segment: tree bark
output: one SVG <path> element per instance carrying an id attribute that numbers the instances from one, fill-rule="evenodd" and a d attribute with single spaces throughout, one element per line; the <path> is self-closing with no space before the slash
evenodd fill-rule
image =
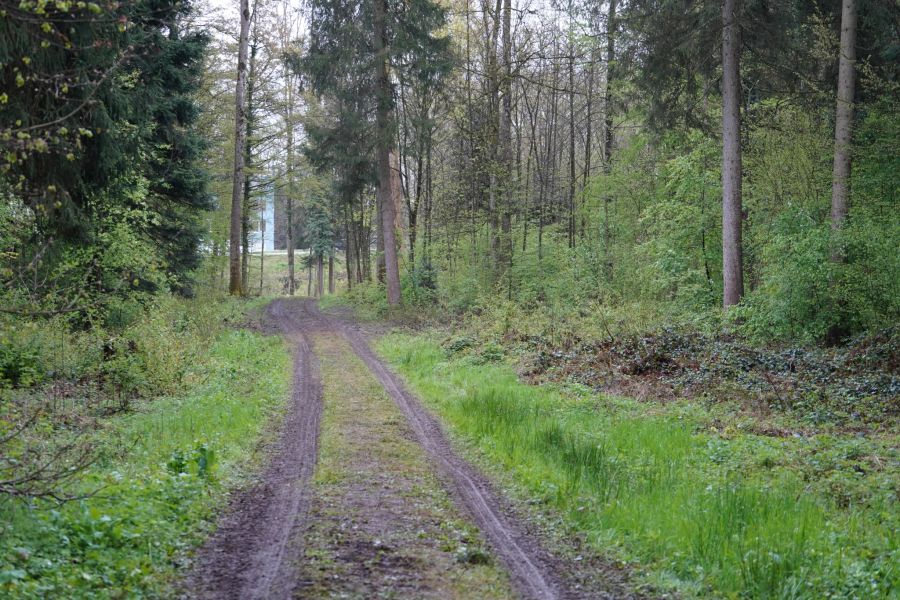
<path id="1" fill-rule="evenodd" d="M 391 162 L 392 140 L 392 106 L 393 102 L 388 70 L 388 63 L 385 22 L 386 0 L 373 0 L 373 20 L 376 58 L 376 81 L 377 97 L 376 124 L 377 138 L 376 142 L 377 170 L 381 200 L 382 235 L 384 242 L 385 275 L 388 305 L 393 306 L 399 305 L 401 300 L 395 226 L 396 216 L 396 204 L 399 199 L 395 198 Z"/>
<path id="2" fill-rule="evenodd" d="M 264 292 L 263 288 L 264 286 L 264 272 L 265 250 L 265 235 L 266 231 L 265 210 L 263 210 L 260 220 L 261 244 L 260 283 L 259 290 L 260 288 L 260 296 L 262 296 Z"/>
<path id="3" fill-rule="evenodd" d="M 251 193 L 251 175 L 246 172 L 251 170 L 252 164 L 252 141 L 254 126 L 254 97 L 256 73 L 256 59 L 258 48 L 258 34 L 255 19 L 255 2 L 254 11 L 251 17 L 253 32 L 253 43 L 249 49 L 249 63 L 246 96 L 245 138 L 243 147 L 244 155 L 245 175 L 243 185 L 242 214 L 241 222 L 242 226 L 241 236 L 242 240 L 241 270 L 242 276 L 242 295 L 249 295 L 250 261 L 250 249 L 249 245 L 250 231 Z"/>
<path id="4" fill-rule="evenodd" d="M 240 295 L 242 291 L 242 281 L 240 249 L 241 245 L 241 220 L 242 196 L 244 181 L 244 143 L 246 112 L 244 98 L 246 84 L 250 17 L 249 0 L 240 0 L 240 26 L 236 89 L 235 90 L 235 134 L 233 182 L 230 223 L 229 272 L 229 294 Z"/>
<path id="5" fill-rule="evenodd" d="M 723 281 L 724 285 L 723 304 L 725 308 L 739 303 L 743 294 L 742 234 L 742 165 L 740 131 L 740 101 L 741 91 L 739 55 L 740 49 L 739 0 L 725 0 L 723 7 L 723 41 L 722 45 L 723 65 L 723 158 L 722 177 L 723 209 Z"/>
<path id="6" fill-rule="evenodd" d="M 294 137 L 295 77 L 292 73 L 287 61 L 282 61 L 282 73 L 285 89 L 285 99 L 283 116 L 285 125 L 285 170 L 287 178 L 286 187 L 284 191 L 285 239 L 285 245 L 288 266 L 287 291 L 290 296 L 295 295 L 297 286 L 296 277 L 296 270 L 294 228 Z M 279 30 L 281 53 L 286 54 L 292 41 L 292 32 L 294 25 L 286 12 Z"/>
<path id="7" fill-rule="evenodd" d="M 376 190 L 376 207 L 375 211 L 376 225 L 376 280 L 380 283 L 385 283 L 386 279 L 385 272 L 386 274 L 384 250 L 385 246 L 384 241 L 384 224 L 381 193 L 380 188 Z"/>
<path id="8" fill-rule="evenodd" d="M 835 121 L 835 135 L 831 208 L 831 228 L 836 232 L 842 228 L 848 214 L 849 198 L 849 187 L 851 171 L 851 157 L 850 150 L 852 135 L 854 94 L 855 90 L 856 35 L 857 13 L 855 0 L 842 0 L 842 11 L 839 67 Z M 832 262 L 843 262 L 844 254 L 840 245 L 835 244 L 832 249 L 831 258 Z"/>
<path id="9" fill-rule="evenodd" d="M 615 59 L 616 4 L 616 0 L 610 0 L 607 23 L 606 75 L 604 106 L 604 159 L 607 172 L 609 172 L 614 140 L 612 113 L 612 72 Z"/>
<path id="10" fill-rule="evenodd" d="M 348 290 L 352 290 L 356 273 L 356 260 L 355 235 L 353 222 L 352 197 L 347 199 L 344 204 L 344 211 L 345 215 L 344 219 L 345 237 L 345 264 L 348 280 Z"/>
<path id="11" fill-rule="evenodd" d="M 503 67 L 500 90 L 502 97 L 499 133 L 502 184 L 500 190 L 500 234 L 497 271 L 501 274 L 510 267 L 512 256 L 511 224 L 513 181 L 512 124 L 512 99 L 511 0 L 504 0 L 503 6 L 502 25 Z"/>
<path id="12" fill-rule="evenodd" d="M 316 271 L 317 275 L 316 282 L 316 297 L 322 298 L 324 294 L 324 262 L 322 253 L 318 253 L 316 259 Z"/>
<path id="13" fill-rule="evenodd" d="M 569 34 L 570 38 L 568 62 L 568 89 L 569 127 L 569 175 L 568 198 L 568 218 L 567 231 L 569 248 L 575 248 L 575 196 L 576 176 L 575 153 L 575 55 L 574 32 L 574 20 L 572 0 L 569 0 L 568 10 L 569 14 Z"/>
<path id="14" fill-rule="evenodd" d="M 334 265 L 334 259 L 333 248 L 332 251 L 329 255 L 328 264 L 328 293 L 333 295 L 335 292 Z"/>

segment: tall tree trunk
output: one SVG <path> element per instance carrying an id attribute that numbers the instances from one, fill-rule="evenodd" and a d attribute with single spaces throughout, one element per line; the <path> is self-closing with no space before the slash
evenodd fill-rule
<path id="1" fill-rule="evenodd" d="M 432 171 L 432 155 L 433 129 L 430 123 L 427 130 L 426 163 L 425 207 L 424 216 L 423 257 L 426 267 L 431 265 L 432 219 L 433 186 Z"/>
<path id="2" fill-rule="evenodd" d="M 360 253 L 360 268 L 358 271 L 358 280 L 361 284 L 364 281 L 372 281 L 371 255 L 372 235 L 372 227 L 371 216 L 367 219 L 367 211 L 365 199 L 362 195 L 360 198 L 360 218 L 357 231 L 358 235 L 358 250 Z M 379 230 L 377 239 L 381 239 L 381 234 Z"/>
<path id="3" fill-rule="evenodd" d="M 249 50 L 249 63 L 246 98 L 246 119 L 245 124 L 244 155 L 245 175 L 243 185 L 242 214 L 242 229 L 241 233 L 242 241 L 241 271 L 242 275 L 242 295 L 248 295 L 250 283 L 250 269 L 249 265 L 250 253 L 249 241 L 250 235 L 251 189 L 251 176 L 249 172 L 252 167 L 252 140 L 255 123 L 254 118 L 254 93 L 256 85 L 256 58 L 258 49 L 257 28 L 255 21 L 256 4 L 254 1 L 254 11 L 251 17 L 253 32 L 253 42 Z"/>
<path id="4" fill-rule="evenodd" d="M 844 246 L 839 234 L 848 216 L 851 168 L 851 150 L 855 86 L 856 38 L 857 17 L 856 0 L 842 0 L 842 10 L 839 67 L 835 119 L 835 134 L 831 210 L 831 225 L 833 236 L 830 258 L 833 263 L 842 263 L 846 260 Z M 828 345 L 836 345 L 849 333 L 845 319 L 841 318 L 829 327 L 825 340 Z M 846 304 L 839 299 L 839 307 L 843 310 Z"/>
<path id="5" fill-rule="evenodd" d="M 349 291 L 353 288 L 357 263 L 356 259 L 355 238 L 353 227 L 352 196 L 345 201 L 344 206 L 345 252 L 345 263 L 348 280 L 347 286 Z"/>
<path id="6" fill-rule="evenodd" d="M 334 250 L 332 247 L 332 251 L 329 255 L 328 264 L 328 293 L 333 295 L 335 292 L 334 264 Z"/>
<path id="7" fill-rule="evenodd" d="M 569 0 L 568 10 L 569 14 L 569 35 L 570 39 L 569 50 L 568 80 L 569 130 L 569 175 L 568 198 L 568 224 L 567 228 L 569 249 L 575 247 L 575 189 L 576 183 L 575 146 L 575 57 L 573 3 Z"/>
<path id="8" fill-rule="evenodd" d="M 324 258 L 323 253 L 317 253 L 316 262 L 316 270 L 317 274 L 316 285 L 316 297 L 322 298 L 324 294 Z"/>
<path id="9" fill-rule="evenodd" d="M 404 195 L 401 171 L 399 144 L 393 143 L 389 154 L 391 193 L 391 197 L 394 201 L 394 209 L 395 221 L 394 225 L 395 239 L 397 246 L 397 254 L 398 266 L 405 255 L 406 250 L 408 219 L 407 207 Z M 390 116 L 395 117 L 395 110 Z"/>
<path id="10" fill-rule="evenodd" d="M 511 220 L 512 210 L 513 177 L 512 126 L 512 71 L 511 0 L 504 0 L 502 20 L 503 69 L 501 83 L 502 102 L 499 129 L 499 139 L 502 179 L 502 185 L 500 189 L 500 240 L 498 273 L 502 273 L 509 268 L 512 258 Z"/>
<path id="11" fill-rule="evenodd" d="M 835 134 L 831 207 L 831 228 L 836 232 L 842 228 L 848 214 L 850 177 L 851 173 L 851 157 L 850 150 L 852 134 L 854 94 L 855 90 L 856 34 L 857 17 L 856 0 L 842 0 L 842 11 L 839 67 L 835 122 Z M 844 262 L 844 253 L 840 245 L 836 244 L 832 247 L 831 260 L 835 262 Z"/>
<path id="12" fill-rule="evenodd" d="M 287 94 L 286 119 L 287 123 L 286 152 L 288 184 L 285 196 L 285 237 L 288 267 L 288 294 L 292 297 L 295 293 L 295 254 L 293 197 L 294 193 L 294 129 L 293 114 L 294 94 L 292 77 L 287 77 Z"/>
<path id="13" fill-rule="evenodd" d="M 241 295 L 247 296 L 249 292 L 249 273 L 250 237 L 250 207 L 246 196 L 244 196 L 242 201 L 241 232 Z M 246 189 L 249 178 L 245 176 L 245 189 Z"/>
<path id="14" fill-rule="evenodd" d="M 392 134 L 392 94 L 388 71 L 388 63 L 385 18 L 386 5 L 385 0 L 373 0 L 373 20 L 376 58 L 376 82 L 377 96 L 376 127 L 377 135 L 376 146 L 377 170 L 381 200 L 382 231 L 384 242 L 385 273 L 388 305 L 399 306 L 401 299 L 400 283 L 395 228 L 397 200 L 394 196 L 395 189 L 391 166 Z"/>
<path id="15" fill-rule="evenodd" d="M 722 45 L 723 65 L 723 157 L 722 180 L 723 206 L 723 280 L 724 286 L 723 303 L 726 308 L 739 303 L 743 293 L 742 239 L 742 165 L 740 131 L 740 103 L 741 91 L 739 54 L 740 50 L 739 0 L 725 0 L 723 7 L 723 41 Z"/>
<path id="16" fill-rule="evenodd" d="M 615 62 L 615 36 L 617 24 L 616 17 L 616 8 L 617 0 L 610 0 L 607 22 L 606 74 L 604 106 L 604 159 L 606 168 L 608 173 L 613 149 L 614 139 L 612 112 L 612 73 Z"/>
<path id="17" fill-rule="evenodd" d="M 260 275 L 260 297 L 264 294 L 263 288 L 264 284 L 265 248 L 265 235 L 266 231 L 265 210 L 264 208 L 260 220 L 261 244 L 260 250 L 261 252 Z"/>
<path id="18" fill-rule="evenodd" d="M 241 209 L 244 180 L 244 144 L 246 111 L 244 99 L 246 84 L 250 17 L 249 0 L 240 0 L 240 23 L 239 44 L 235 99 L 235 133 L 233 183 L 230 222 L 229 275 L 229 292 L 233 295 L 240 295 L 242 290 L 241 263 L 240 251 L 241 241 Z"/>
<path id="19" fill-rule="evenodd" d="M 590 53 L 588 77 L 586 100 L 585 146 L 584 147 L 585 159 L 583 173 L 583 186 L 587 186 L 591 173 L 593 122 L 593 102 L 595 71 L 596 55 L 596 49 L 592 47 Z"/>
<path id="20" fill-rule="evenodd" d="M 416 135 L 416 161 L 414 202 L 412 202 L 409 194 L 407 197 L 407 208 L 409 220 L 408 236 L 409 242 L 409 264 L 412 269 L 416 268 L 415 255 L 415 249 L 417 238 L 417 225 L 419 210 L 423 202 L 424 184 L 424 141 L 425 133 L 424 129 L 428 118 L 427 108 L 423 112 L 421 123 L 417 128 Z"/>
<path id="21" fill-rule="evenodd" d="M 376 280 L 380 283 L 385 283 L 386 279 L 386 272 L 384 250 L 385 246 L 384 241 L 384 222 L 382 206 L 382 199 L 380 189 L 376 191 Z"/>

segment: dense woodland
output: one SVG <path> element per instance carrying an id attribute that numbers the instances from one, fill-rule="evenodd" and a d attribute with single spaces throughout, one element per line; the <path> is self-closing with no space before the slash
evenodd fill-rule
<path id="1" fill-rule="evenodd" d="M 376 280 L 384 284 L 389 305 L 436 296 L 455 311 L 501 296 L 530 310 L 545 306 L 610 309 L 632 306 L 673 319 L 711 318 L 723 304 L 739 328 L 762 339 L 833 343 L 892 324 L 897 318 L 897 7 L 891 2 L 740 2 L 628 2 L 538 5 L 335 2 L 313 2 L 306 8 L 258 0 L 244 6 L 239 31 L 226 11 L 203 14 L 189 5 L 31 3 L 5 7 L 3 112 L 7 314 L 53 314 L 68 311 L 101 321 L 122 306 L 163 289 L 185 294 L 216 281 L 197 275 L 202 257 L 213 271 L 217 257 L 228 256 L 231 293 L 253 294 L 249 236 L 259 228 L 261 199 L 277 195 L 290 222 L 290 248 L 312 248 L 312 261 L 332 266 L 335 254 L 348 257 L 339 276 L 349 288 Z M 298 287 L 296 267 L 288 291 Z"/>
<path id="2" fill-rule="evenodd" d="M 151 552 L 127 554 L 121 528 L 158 527 L 170 572 L 221 491 L 210 493 L 212 463 L 246 456 L 277 395 L 290 385 L 267 371 L 289 363 L 277 341 L 232 329 L 272 295 L 307 295 L 352 306 L 359 314 L 437 328 L 445 356 L 466 355 L 477 365 L 510 359 L 526 383 L 572 386 L 644 399 L 737 403 L 757 434 L 779 439 L 822 434 L 872 436 L 872 447 L 840 455 L 861 470 L 856 482 L 821 483 L 822 496 L 841 510 L 868 510 L 850 530 L 871 542 L 854 563 L 815 563 L 820 575 L 806 592 L 787 593 L 785 566 L 765 589 L 720 581 L 688 560 L 676 569 L 679 581 L 704 581 L 685 597 L 715 589 L 753 597 L 815 597 L 858 566 L 859 580 L 832 597 L 891 597 L 898 584 L 896 521 L 900 292 L 900 7 L 895 0 L 248 0 L 211 4 L 181 0 L 0 0 L 0 528 L 0 589 L 34 597 L 96 592 L 100 580 L 131 590 L 166 589 Z M 137 511 L 108 527 L 88 499 L 107 486 Z M 407 370 L 438 360 L 433 347 L 401 342 L 385 351 Z M 209 431 L 227 390 L 240 388 L 253 402 L 233 410 L 226 432 Z M 270 254 L 267 218 L 275 212 L 287 251 Z M 90 577 L 38 563 L 38 556 L 84 566 Z M 726 431 L 735 413 L 716 414 L 698 430 Z M 118 558 L 90 549 L 104 530 Z M 649 564 L 670 551 L 633 551 Z M 181 397 L 193 400 L 189 424 L 181 417 Z M 76 540 L 60 557 L 52 539 Z M 824 474 L 803 475 L 817 494 Z M 170 517 L 195 510 L 192 522 Z"/>

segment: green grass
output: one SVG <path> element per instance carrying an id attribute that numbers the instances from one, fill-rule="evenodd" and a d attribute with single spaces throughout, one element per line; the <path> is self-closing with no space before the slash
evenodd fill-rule
<path id="1" fill-rule="evenodd" d="M 392 335 L 384 338 L 378 347 L 428 404 L 450 424 L 453 431 L 476 448 L 480 457 L 513 479 L 532 501 L 546 505 L 563 515 L 567 525 L 583 533 L 597 549 L 636 564 L 657 585 L 676 588 L 686 595 L 761 598 L 883 598 L 900 596 L 900 521 L 897 498 L 899 464 L 895 447 L 873 445 L 862 450 L 883 452 L 881 472 L 867 477 L 868 492 L 845 505 L 827 490 L 838 468 L 817 472 L 815 468 L 854 444 L 852 439 L 781 439 L 741 434 L 726 436 L 698 429 L 698 422 L 687 409 L 643 414 L 637 403 L 589 394 L 571 394 L 519 383 L 512 368 L 503 364 L 480 364 L 480 359 L 448 357 L 438 344 L 422 336 Z"/>
<path id="2" fill-rule="evenodd" d="M 267 422 L 280 411 L 289 392 L 290 358 L 282 340 L 244 331 L 224 330 L 217 336 L 207 356 L 194 365 L 186 394 L 145 402 L 133 413 L 107 420 L 95 443 L 104 448 L 103 459 L 91 468 L 80 488 L 83 492 L 99 490 L 96 495 L 55 507 L 44 504 L 30 506 L 8 501 L 0 504 L 0 596 L 19 598 L 76 598 L 169 597 L 172 575 L 185 564 L 188 551 L 205 537 L 227 491 L 253 466 L 253 453 Z"/>
<path id="3" fill-rule="evenodd" d="M 254 295 L 260 294 L 264 297 L 272 297 L 286 294 L 286 284 L 288 269 L 288 259 L 285 251 L 272 252 L 268 250 L 264 256 L 262 286 L 260 286 L 260 252 L 251 253 L 249 265 L 250 276 L 249 294 Z M 307 295 L 309 270 L 306 264 L 308 250 L 298 249 L 295 253 L 295 265 L 296 295 L 301 296 Z M 334 271 L 336 290 L 343 290 L 346 286 L 346 268 L 341 254 L 335 257 Z M 327 292 L 327 257 L 325 263 L 324 284 Z M 315 273 L 313 273 L 313 288 L 315 285 Z"/>

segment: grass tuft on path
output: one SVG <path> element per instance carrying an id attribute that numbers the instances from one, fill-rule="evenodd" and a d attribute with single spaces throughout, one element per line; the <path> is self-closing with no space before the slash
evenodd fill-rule
<path id="1" fill-rule="evenodd" d="M 817 459 L 821 466 L 856 442 L 826 437 L 781 439 L 737 433 L 724 436 L 701 428 L 689 411 L 641 413 L 632 402 L 585 393 L 580 395 L 522 384 L 508 365 L 451 357 L 429 337 L 392 334 L 382 339 L 377 348 L 408 381 L 413 389 L 487 462 L 512 478 L 530 499 L 562 514 L 567 525 L 584 534 L 598 550 L 635 563 L 660 587 L 674 587 L 687 596 L 763 598 L 886 598 L 900 595 L 900 514 L 897 499 L 899 465 L 896 445 L 861 440 L 856 451 L 873 453 L 880 472 L 865 475 L 869 493 L 845 502 L 824 491 L 815 469 L 799 467 Z"/>
<path id="2" fill-rule="evenodd" d="M 290 388 L 290 356 L 283 340 L 242 330 L 221 329 L 204 357 L 191 367 L 194 381 L 184 394 L 145 402 L 132 413 L 108 419 L 94 441 L 105 450 L 100 461 L 91 467 L 80 487 L 86 493 L 98 490 L 96 495 L 56 507 L 44 504 L 27 505 L 12 501 L 0 502 L 0 596 L 14 598 L 109 598 L 170 597 L 172 577 L 185 565 L 187 553 L 206 536 L 229 488 L 237 485 L 253 466 L 252 456 L 267 423 L 282 410 Z"/>
<path id="3" fill-rule="evenodd" d="M 345 340 L 331 333 L 314 335 L 314 349 L 320 360 L 324 402 L 321 426 L 319 458 L 313 483 L 313 499 L 308 528 L 303 532 L 304 560 L 297 566 L 304 585 L 302 597 L 378 598 L 503 599 L 513 597 L 506 572 L 491 556 L 478 529 L 457 509 L 423 448 L 416 442 L 403 414 Z"/>

